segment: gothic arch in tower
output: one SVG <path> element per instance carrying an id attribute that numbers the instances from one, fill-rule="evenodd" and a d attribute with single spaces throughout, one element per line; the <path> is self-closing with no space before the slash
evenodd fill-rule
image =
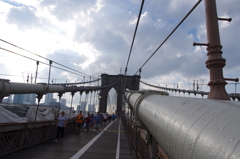
<path id="1" fill-rule="evenodd" d="M 99 107 L 99 111 L 105 113 L 107 109 L 107 98 L 109 92 L 113 87 L 116 91 L 117 95 L 117 108 L 116 113 L 122 111 L 123 99 L 123 93 L 126 87 L 127 88 L 130 90 L 139 90 L 140 80 L 140 76 L 138 75 L 130 76 L 126 76 L 121 74 L 117 75 L 113 75 L 103 74 L 101 76 L 101 86 L 106 86 L 115 83 L 112 87 L 104 88 L 106 89 L 101 89 L 100 93 L 101 99 L 100 97 Z"/>

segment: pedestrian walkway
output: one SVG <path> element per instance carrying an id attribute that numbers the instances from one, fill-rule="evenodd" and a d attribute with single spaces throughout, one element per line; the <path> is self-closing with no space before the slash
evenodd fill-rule
<path id="1" fill-rule="evenodd" d="M 109 123 L 105 127 L 103 126 L 100 127 L 101 132 L 97 133 L 95 131 L 85 132 L 81 132 L 80 136 L 74 133 L 70 134 L 64 136 L 64 140 L 63 143 L 55 143 L 54 140 L 50 140 L 12 153 L 1 157 L 1 159 L 27 159 L 25 158 L 32 159 L 79 159 L 77 158 L 85 159 L 103 159 L 101 158 L 108 159 L 135 159 L 135 154 L 128 144 L 121 119 L 118 119 L 113 122 Z"/>

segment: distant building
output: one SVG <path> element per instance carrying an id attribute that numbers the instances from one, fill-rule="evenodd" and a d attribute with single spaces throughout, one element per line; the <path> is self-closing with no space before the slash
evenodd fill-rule
<path id="1" fill-rule="evenodd" d="M 61 107 L 62 106 L 66 106 L 66 99 L 61 99 L 60 102 Z"/>
<path id="2" fill-rule="evenodd" d="M 91 106 L 89 103 L 88 108 L 88 112 L 92 113 L 96 111 L 95 106 L 95 104 L 91 104 Z"/>
<path id="3" fill-rule="evenodd" d="M 58 106 L 58 103 L 56 99 L 54 97 L 51 102 L 48 104 L 54 106 Z"/>
<path id="4" fill-rule="evenodd" d="M 86 105 L 87 103 L 88 102 L 82 101 L 80 105 L 77 105 L 77 112 L 82 111 L 84 111 L 85 113 L 86 109 Z"/>
<path id="5" fill-rule="evenodd" d="M 60 102 L 60 109 L 69 109 L 66 105 L 66 99 L 61 99 Z"/>
<path id="6" fill-rule="evenodd" d="M 28 103 L 32 105 L 36 104 L 36 94 L 27 94 L 27 103 Z"/>
<path id="7" fill-rule="evenodd" d="M 27 102 L 27 95 L 29 94 L 14 94 L 13 101 L 14 104 L 23 104 Z"/>
<path id="8" fill-rule="evenodd" d="M 13 97 L 13 102 L 11 103 L 18 104 L 26 104 L 35 105 L 36 103 L 36 94 L 14 94 Z"/>
<path id="9" fill-rule="evenodd" d="M 49 103 L 52 103 L 53 99 L 53 93 L 48 93 L 45 95 L 45 99 L 44 104 L 47 105 L 52 105 Z"/>

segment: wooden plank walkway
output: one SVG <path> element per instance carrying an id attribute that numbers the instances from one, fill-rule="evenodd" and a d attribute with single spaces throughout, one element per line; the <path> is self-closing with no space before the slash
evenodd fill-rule
<path id="1" fill-rule="evenodd" d="M 83 132 L 79 135 L 71 134 L 65 135 L 63 143 L 56 143 L 52 140 L 51 140 L 26 148 L 1 157 L 1 159 L 61 159 L 75 159 L 79 158 L 84 159 L 118 159 L 116 158 L 123 159 L 135 159 L 135 151 L 130 149 L 130 147 L 128 144 L 121 119 L 118 119 L 113 122 L 109 123 L 105 126 L 100 127 L 101 131 L 98 135 L 95 131 L 87 132 L 89 133 Z"/>

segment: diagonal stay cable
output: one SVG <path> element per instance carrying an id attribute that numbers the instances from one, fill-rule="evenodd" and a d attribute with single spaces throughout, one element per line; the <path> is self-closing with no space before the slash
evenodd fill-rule
<path id="1" fill-rule="evenodd" d="M 131 54 L 133 45 L 134 43 L 135 38 L 138 26 L 141 16 L 142 10 L 144 4 L 144 0 L 142 0 L 142 2 L 139 13 L 137 23 L 135 29 L 134 36 L 133 37 L 131 46 L 128 58 L 127 63 L 125 69 L 125 74 L 127 70 L 127 69 Z"/>
<path id="2" fill-rule="evenodd" d="M 51 60 L 37 54 L 27 50 L 18 46 L 4 40 L 0 39 L 0 41 L 1 41 L 8 44 L 18 48 L 25 51 L 35 55 L 42 58 L 46 60 L 52 61 L 52 62 L 61 66 L 69 69 L 77 72 L 87 76 L 91 76 L 84 73 L 80 72 L 69 67 L 65 66 L 61 64 Z"/>
<path id="3" fill-rule="evenodd" d="M 174 29 L 168 36 L 160 45 L 153 53 L 147 60 L 138 70 L 134 75 L 136 75 L 142 68 L 152 57 L 159 49 L 168 39 L 176 30 L 183 22 L 191 13 L 198 5 L 202 0 L 199 0 L 187 14 L 181 21 Z"/>
<path id="4" fill-rule="evenodd" d="M 34 61 L 38 61 L 34 59 L 23 55 L 17 53 L 6 49 L 0 47 L 0 49 L 1 49 L 8 52 L 21 56 L 29 59 Z M 66 71 L 70 73 L 76 74 L 76 75 L 83 76 L 82 74 L 78 74 L 79 73 L 72 72 L 68 70 L 63 69 L 55 66 L 51 66 L 53 67 L 61 70 Z M 39 61 L 41 63 L 46 65 L 50 65 L 49 64 Z"/>

